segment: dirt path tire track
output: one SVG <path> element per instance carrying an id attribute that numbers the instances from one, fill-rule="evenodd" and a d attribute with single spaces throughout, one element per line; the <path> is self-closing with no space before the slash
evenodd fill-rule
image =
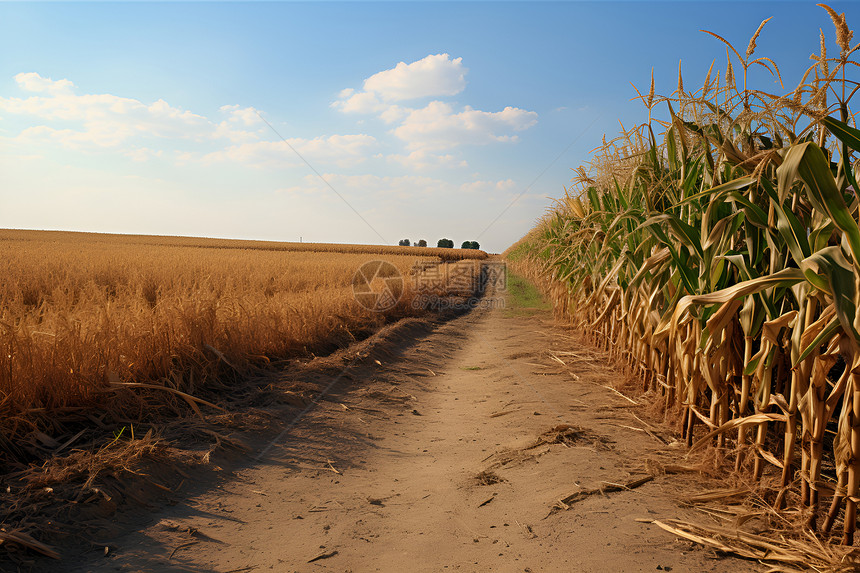
<path id="1" fill-rule="evenodd" d="M 512 313 L 503 309 L 478 310 L 443 324 L 391 362 L 382 361 L 363 380 L 352 380 L 350 390 L 320 403 L 257 464 L 240 471 L 221 486 L 147 518 L 138 531 L 113 541 L 108 555 L 94 552 L 83 564 L 61 567 L 66 571 L 238 572 L 243 571 L 487 571 L 502 572 L 705 571 L 761 571 L 754 563 L 717 556 L 634 519 L 701 518 L 677 506 L 677 495 L 701 491 L 701 478 L 687 475 L 663 475 L 631 491 L 589 496 L 567 510 L 549 514 L 556 501 L 576 492 L 643 476 L 645 459 L 677 464 L 682 452 L 633 427 L 642 427 L 631 414 L 630 403 L 603 386 L 618 376 L 599 354 L 577 347 L 554 326 L 548 312 Z M 562 423 L 586 430 L 557 443 L 539 437 Z M 563 366 L 548 357 L 548 349 L 578 352 Z"/>

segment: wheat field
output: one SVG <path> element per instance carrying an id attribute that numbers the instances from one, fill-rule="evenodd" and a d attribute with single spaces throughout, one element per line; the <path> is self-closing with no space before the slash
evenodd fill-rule
<path id="1" fill-rule="evenodd" d="M 134 235 L 61 231 L 52 231 L 0 229 L 0 241 L 35 240 L 57 243 L 61 242 L 70 243 L 84 242 L 90 244 L 112 244 L 118 242 L 129 245 L 191 247 L 218 249 L 234 249 L 291 252 L 342 253 L 436 257 L 445 261 L 480 259 L 486 259 L 489 254 L 480 250 L 430 247 L 350 244 L 286 242 L 176 236 Z"/>
<path id="2" fill-rule="evenodd" d="M 417 312 L 411 308 L 412 286 L 408 278 L 416 261 L 439 261 L 426 253 L 444 249 L 350 246 L 302 245 L 300 250 L 291 249 L 291 244 L 170 237 L 153 237 L 3 230 L 0 235 L 0 412 L 7 423 L 25 424 L 28 414 L 104 404 L 105 392 L 121 384 L 147 384 L 191 394 L 207 384 L 224 384 L 225 373 L 245 372 L 284 359 L 329 351 L 366 335 L 387 322 Z M 395 266 L 403 277 L 405 290 L 398 304 L 385 312 L 368 311 L 354 300 L 352 280 L 362 263 L 381 258 Z"/>

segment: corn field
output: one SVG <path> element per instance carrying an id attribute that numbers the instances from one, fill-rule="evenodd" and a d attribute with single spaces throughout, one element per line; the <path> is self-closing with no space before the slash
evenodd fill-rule
<path id="1" fill-rule="evenodd" d="M 709 71 L 702 87 L 687 89 L 679 68 L 677 88 L 669 96 L 656 95 L 653 75 L 649 92 L 638 94 L 648 111 L 647 121 L 602 144 L 590 164 L 581 167 L 564 197 L 507 256 L 516 270 L 534 275 L 552 296 L 557 313 L 576 323 L 592 341 L 626 363 L 642 381 L 643 389 L 683 418 L 683 436 L 690 448 L 715 447 L 739 473 L 760 481 L 766 471 L 776 472 L 782 486 L 772 503 L 777 510 L 799 511 L 804 526 L 828 539 L 841 524 L 842 544 L 853 545 L 860 489 L 860 232 L 856 175 L 860 136 L 850 102 L 858 89 L 856 52 L 845 17 L 822 4 L 836 27 L 836 46 L 829 51 L 822 32 L 820 51 L 794 89 L 776 95 L 748 88 L 749 73 L 763 68 L 783 86 L 777 63 L 754 52 L 765 19 L 742 53 L 716 33 L 707 32 L 726 47 L 726 69 Z"/>

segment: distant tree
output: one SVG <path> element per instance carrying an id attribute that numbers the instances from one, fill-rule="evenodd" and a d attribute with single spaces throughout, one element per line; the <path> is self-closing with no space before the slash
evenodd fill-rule
<path id="1" fill-rule="evenodd" d="M 451 240 L 446 238 L 441 238 L 437 243 L 437 247 L 442 248 L 453 248 L 455 243 Z"/>
<path id="2" fill-rule="evenodd" d="M 472 249 L 479 250 L 480 248 L 480 246 L 478 242 L 476 241 L 472 241 Z"/>
<path id="3" fill-rule="evenodd" d="M 462 243 L 461 249 L 474 249 L 476 250 L 480 248 L 479 244 L 475 241 L 466 241 Z"/>
<path id="4" fill-rule="evenodd" d="M 417 244 L 417 246 L 422 247 L 427 247 L 427 241 L 423 239 L 420 239 Z"/>
<path id="5" fill-rule="evenodd" d="M 410 246 L 410 240 L 408 239 L 403 239 L 399 241 L 399 246 Z"/>

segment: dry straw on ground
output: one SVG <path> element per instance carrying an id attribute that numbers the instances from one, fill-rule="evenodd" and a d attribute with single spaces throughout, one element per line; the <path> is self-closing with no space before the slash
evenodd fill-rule
<path id="1" fill-rule="evenodd" d="M 411 306 L 414 285 L 410 278 L 418 261 L 437 261 L 440 250 L 449 259 L 487 256 L 481 251 L 352 245 L 289 244 L 174 237 L 150 237 L 31 231 L 0 230 L 0 356 L 0 460 L 8 470 L 53 449 L 38 439 L 67 433 L 60 427 L 71 412 L 92 408 L 112 410 L 120 420 L 151 421 L 171 411 L 217 412 L 218 393 L 228 391 L 233 382 L 281 360 L 327 352 L 365 336 L 387 322 L 417 312 Z M 383 312 L 371 312 L 357 303 L 353 295 L 353 277 L 363 263 L 379 259 L 390 262 L 404 278 L 404 293 L 397 305 Z"/>

